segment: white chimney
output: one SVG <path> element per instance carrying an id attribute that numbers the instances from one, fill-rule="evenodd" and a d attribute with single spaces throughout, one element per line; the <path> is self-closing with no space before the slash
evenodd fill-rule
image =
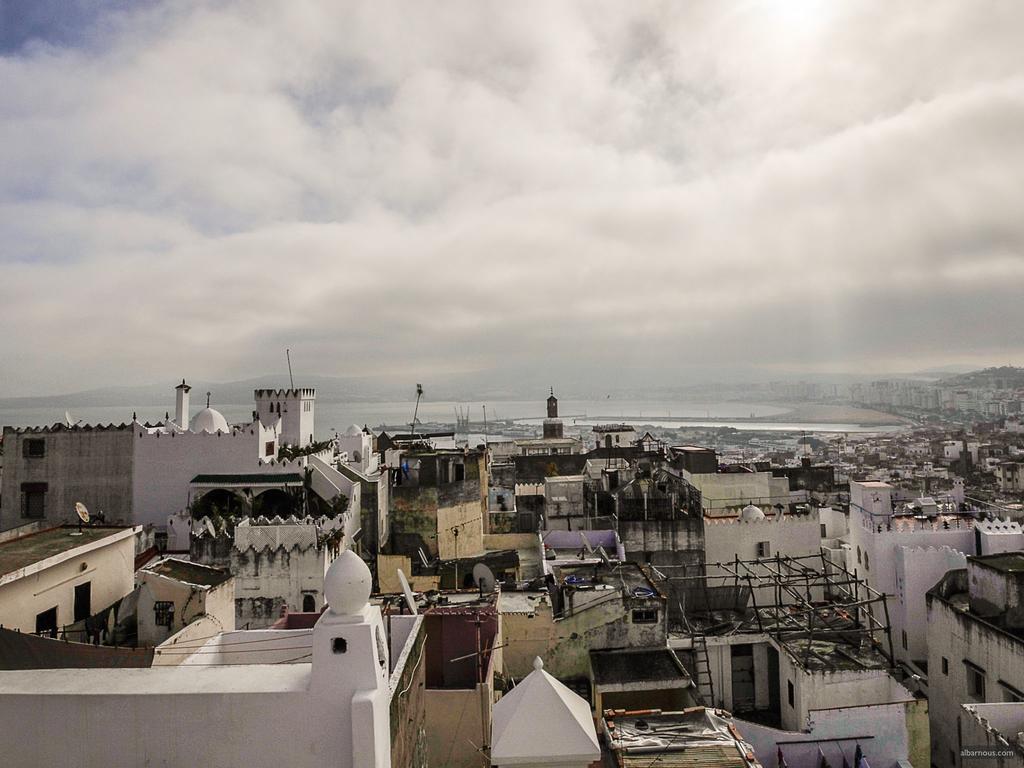
<path id="1" fill-rule="evenodd" d="M 175 422 L 183 429 L 188 429 L 190 399 L 189 394 L 191 387 L 185 383 L 184 378 L 181 384 L 176 387 L 176 413 Z"/>

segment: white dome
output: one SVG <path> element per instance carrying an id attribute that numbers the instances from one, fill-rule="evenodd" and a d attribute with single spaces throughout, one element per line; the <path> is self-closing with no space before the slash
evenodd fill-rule
<path id="1" fill-rule="evenodd" d="M 345 436 L 352 437 L 361 436 L 363 432 L 362 428 L 355 424 L 353 424 L 345 431 Z"/>
<path id="2" fill-rule="evenodd" d="M 372 575 L 366 563 L 351 550 L 345 550 L 335 560 L 328 569 L 324 579 L 324 596 L 332 614 L 339 615 L 351 615 L 361 612 L 368 602 L 372 586 Z"/>
<path id="3" fill-rule="evenodd" d="M 218 411 L 211 408 L 207 408 L 197 413 L 191 420 L 190 425 L 190 431 L 197 433 L 201 432 L 214 433 L 218 432 L 230 433 L 230 427 L 224 416 Z"/>
<path id="4" fill-rule="evenodd" d="M 760 508 L 752 504 L 749 504 L 743 508 L 740 514 L 740 520 L 744 522 L 758 521 L 765 519 L 765 514 Z"/>

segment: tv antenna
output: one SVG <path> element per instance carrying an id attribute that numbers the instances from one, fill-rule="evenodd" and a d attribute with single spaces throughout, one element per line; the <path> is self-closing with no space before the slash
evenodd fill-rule
<path id="1" fill-rule="evenodd" d="M 417 383 L 416 386 L 416 401 L 413 419 L 411 425 L 411 431 L 410 435 L 412 438 L 415 434 L 418 412 L 418 408 L 423 392 L 423 388 L 421 384 Z"/>
<path id="2" fill-rule="evenodd" d="M 294 381 L 292 373 L 292 369 L 290 361 L 290 349 L 286 348 L 286 357 L 289 375 L 290 383 L 291 388 L 294 389 Z"/>

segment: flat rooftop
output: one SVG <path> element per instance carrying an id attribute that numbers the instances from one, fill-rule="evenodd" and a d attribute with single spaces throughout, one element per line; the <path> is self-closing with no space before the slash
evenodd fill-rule
<path id="1" fill-rule="evenodd" d="M 221 584 L 232 578 L 231 574 L 224 570 L 196 563 L 175 558 L 170 558 L 159 561 L 143 570 L 188 584 L 212 588 Z"/>
<path id="2" fill-rule="evenodd" d="M 1024 553 L 1018 552 L 1008 552 L 1004 553 L 976 556 L 972 556 L 968 558 L 969 562 L 975 564 L 994 569 L 1005 573 L 1024 572 Z"/>
<path id="3" fill-rule="evenodd" d="M 596 685 L 618 685 L 655 682 L 660 683 L 666 688 L 674 686 L 685 687 L 690 685 L 690 678 L 672 650 L 668 648 L 645 648 L 641 649 L 606 650 L 590 650 L 590 659 Z"/>
<path id="4" fill-rule="evenodd" d="M 117 536 L 133 528 L 125 526 L 83 526 L 80 535 L 76 525 L 45 530 L 0 543 L 0 576 L 10 574 L 39 562 L 71 551 L 77 548 Z"/>

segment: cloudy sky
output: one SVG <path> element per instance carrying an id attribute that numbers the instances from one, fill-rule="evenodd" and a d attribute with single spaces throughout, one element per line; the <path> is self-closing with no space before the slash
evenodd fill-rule
<path id="1" fill-rule="evenodd" d="M 665 381 L 742 369 L 768 377 L 787 371 L 906 371 L 951 363 L 1024 363 L 1024 3 L 1007 2 L 832 2 L 828 0 L 674 2 L 269 2 L 0 0 L 0 391 L 8 396 L 190 377 L 222 380 L 277 371 L 287 346 L 304 370 L 340 375 L 374 374 L 425 380 L 445 372 L 546 370 L 554 379 L 640 371 Z"/>

